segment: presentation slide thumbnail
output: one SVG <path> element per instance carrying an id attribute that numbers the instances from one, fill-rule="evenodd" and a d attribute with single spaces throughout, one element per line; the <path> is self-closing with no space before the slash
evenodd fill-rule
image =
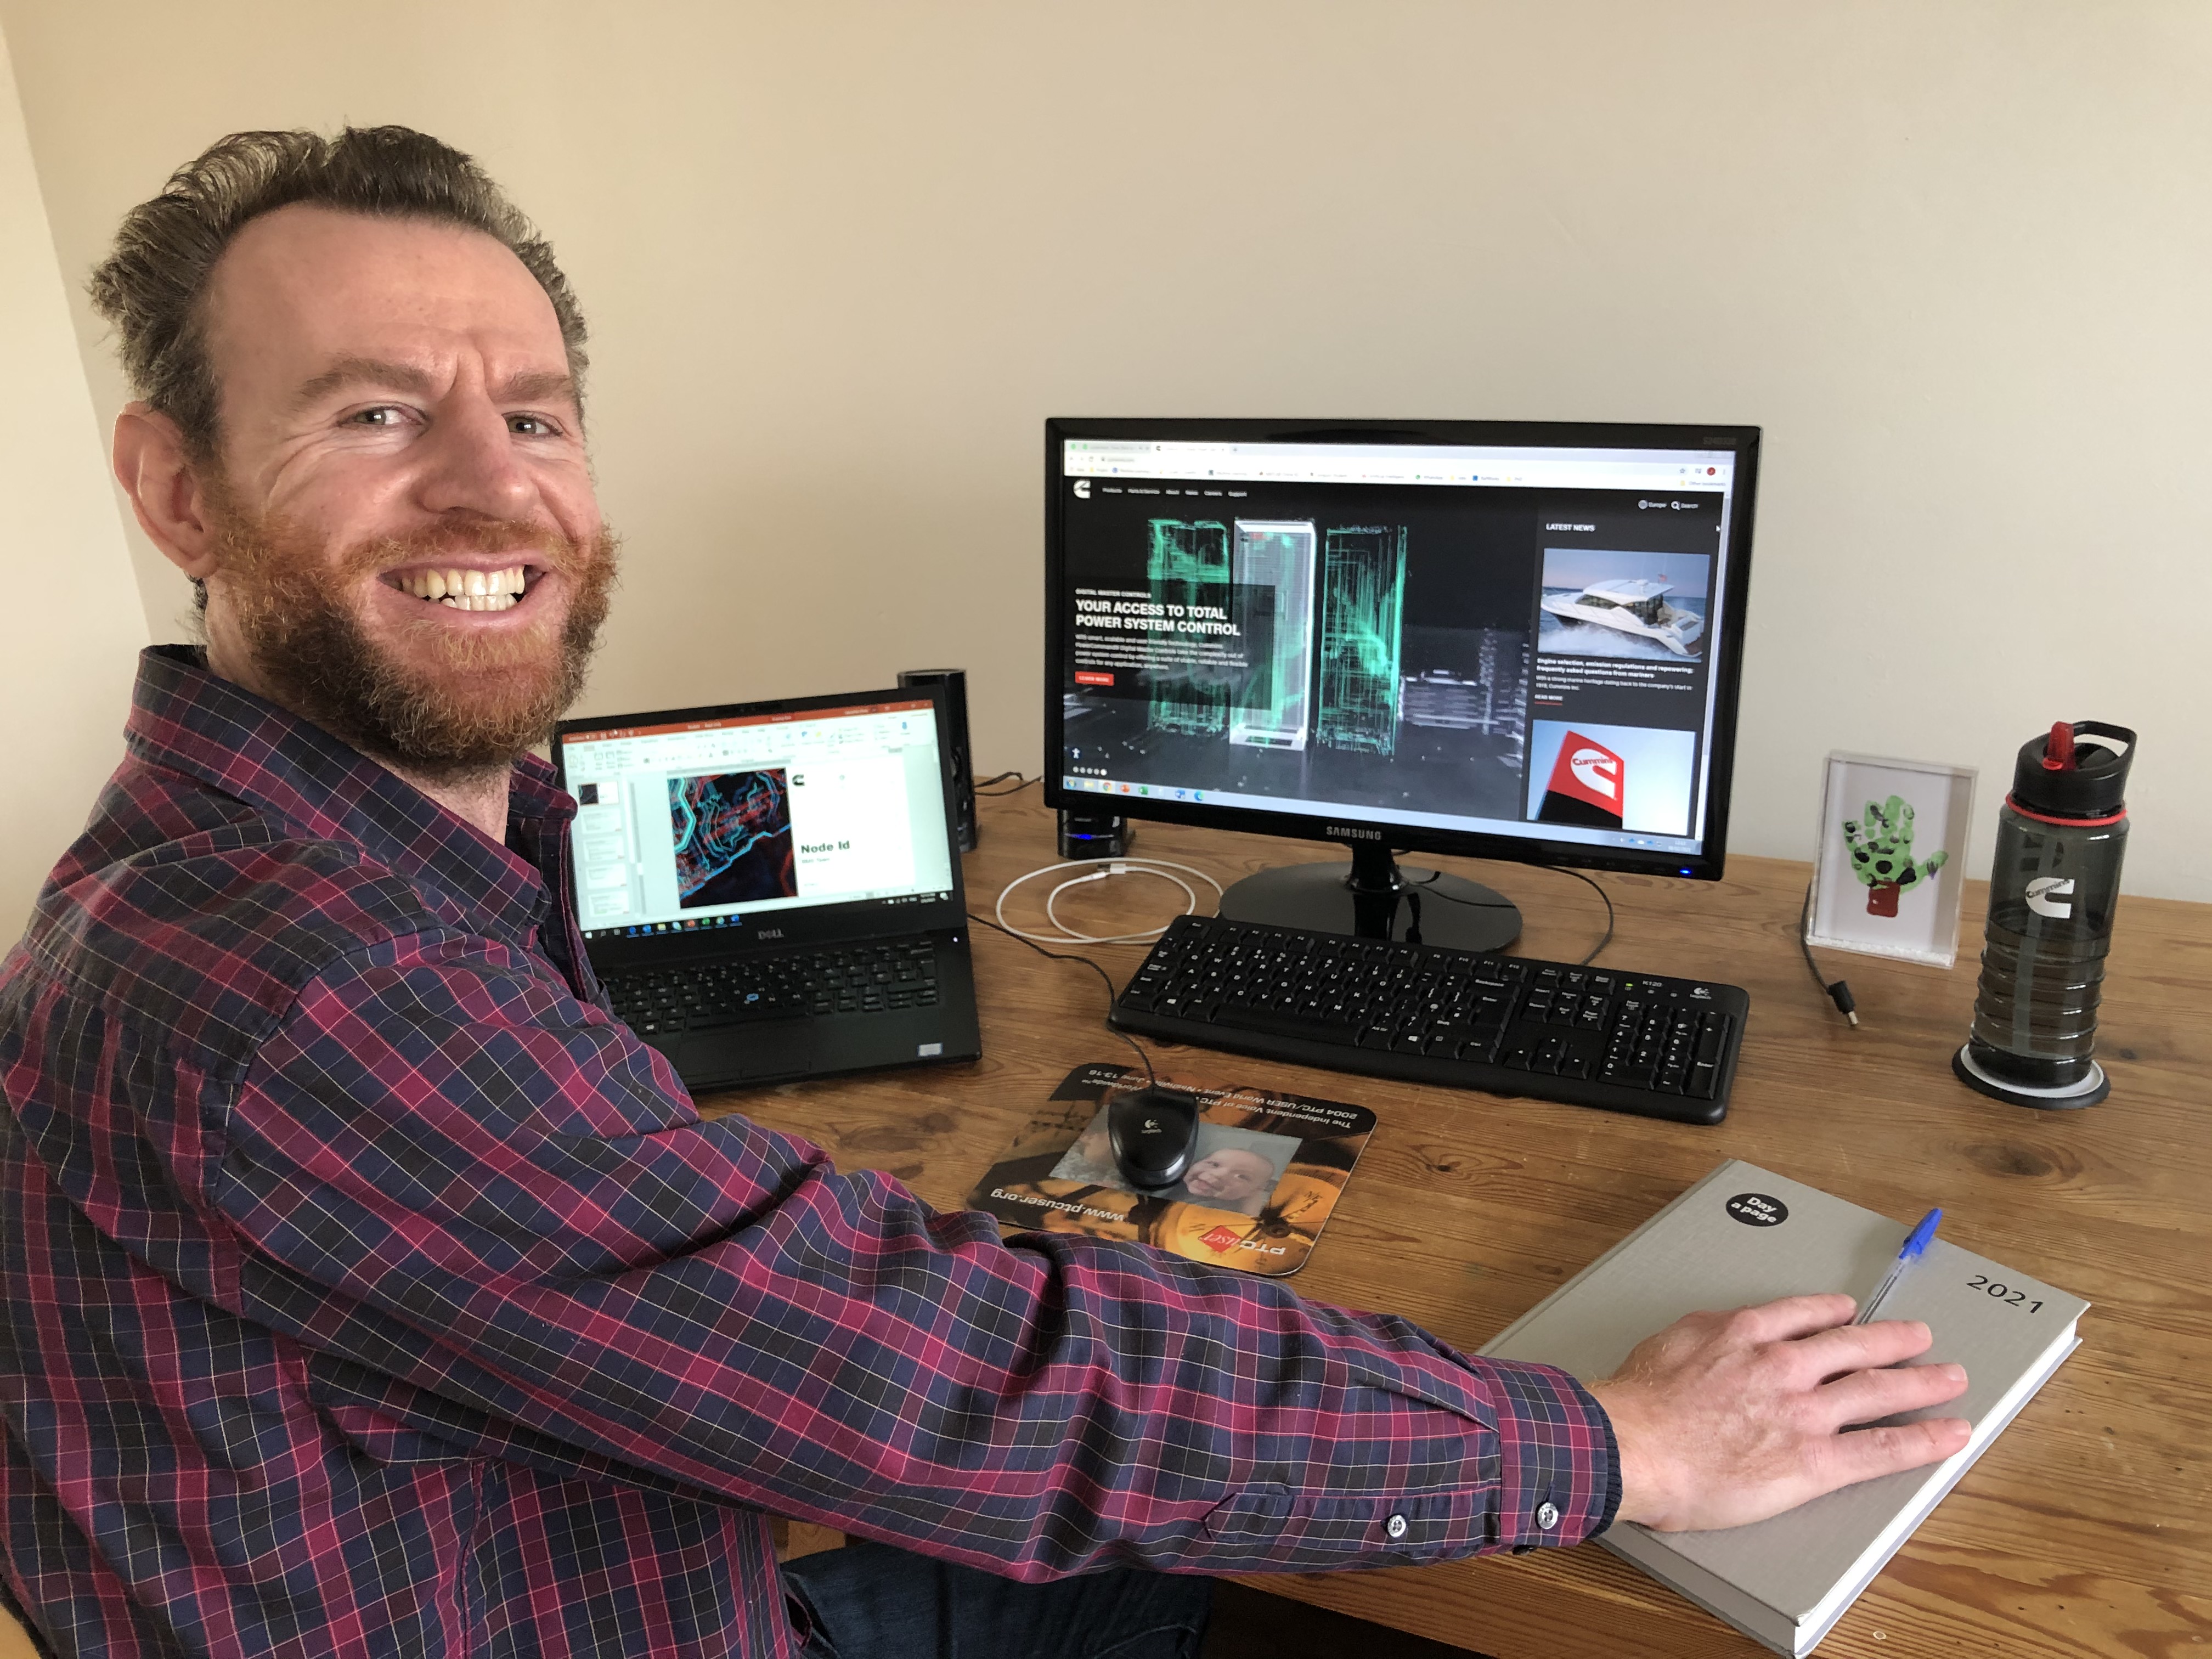
<path id="1" fill-rule="evenodd" d="M 1689 835 L 1689 817 L 1695 757 L 1695 734 L 1689 731 L 1537 720 L 1531 727 L 1528 816 L 1532 821 L 1565 823 L 1674 837 Z"/>

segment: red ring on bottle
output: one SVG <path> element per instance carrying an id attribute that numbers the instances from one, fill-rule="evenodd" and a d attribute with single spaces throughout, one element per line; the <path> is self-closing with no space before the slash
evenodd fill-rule
<path id="1" fill-rule="evenodd" d="M 2124 805 L 2118 811 L 2107 817 L 2091 818 L 2069 818 L 2051 816 L 2021 806 L 2009 793 L 2003 802 L 2004 805 L 2024 817 L 2058 827 L 2101 827 L 2117 823 L 2127 817 Z"/>

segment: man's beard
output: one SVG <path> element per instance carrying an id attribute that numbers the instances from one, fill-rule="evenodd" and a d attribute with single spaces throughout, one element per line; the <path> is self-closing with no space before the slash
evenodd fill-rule
<path id="1" fill-rule="evenodd" d="M 318 541 L 278 515 L 260 516 L 218 502 L 222 592 L 255 667 L 278 702 L 378 761 L 440 784 L 503 769 L 544 738 L 580 693 L 615 575 L 617 538 L 607 530 L 580 544 L 543 526 L 481 518 L 356 544 L 331 561 Z M 348 600 L 362 577 L 402 566 L 429 563 L 446 554 L 505 553 L 571 579 L 571 603 L 556 637 L 542 626 L 496 635 L 448 623 L 434 602 L 409 599 L 424 610 L 421 621 L 407 624 L 409 654 L 373 642 Z"/>

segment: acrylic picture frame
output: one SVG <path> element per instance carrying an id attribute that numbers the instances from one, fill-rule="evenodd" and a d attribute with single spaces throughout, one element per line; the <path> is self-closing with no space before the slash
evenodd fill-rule
<path id="1" fill-rule="evenodd" d="M 1957 959 L 1960 908 L 1978 772 L 1974 768 L 1833 751 L 1826 758 L 1818 835 L 1813 902 L 1804 938 L 1811 946 L 1951 967 Z"/>

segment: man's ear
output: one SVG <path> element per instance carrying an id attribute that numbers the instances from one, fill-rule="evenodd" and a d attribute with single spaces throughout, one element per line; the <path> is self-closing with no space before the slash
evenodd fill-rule
<path id="1" fill-rule="evenodd" d="M 141 400 L 127 404 L 117 418 L 112 443 L 114 475 L 131 498 L 138 522 L 158 549 L 187 576 L 202 580 L 216 568 L 216 531 L 205 482 L 191 465 L 182 431 L 174 420 Z"/>

